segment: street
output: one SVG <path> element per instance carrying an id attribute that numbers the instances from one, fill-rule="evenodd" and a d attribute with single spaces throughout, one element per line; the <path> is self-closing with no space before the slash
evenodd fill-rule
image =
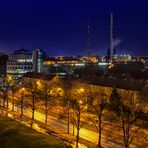
<path id="1" fill-rule="evenodd" d="M 105 127 L 104 128 L 102 135 L 102 145 L 103 147 L 112 148 L 114 147 L 119 148 L 123 148 L 123 145 L 121 145 L 122 142 L 118 140 L 119 141 L 118 143 L 115 141 L 118 141 L 113 138 L 113 133 L 111 131 L 113 127 L 109 125 Z M 54 116 L 48 115 L 48 121 L 47 125 L 49 125 L 53 128 L 64 133 L 68 132 L 67 131 L 67 128 L 66 121 L 61 120 L 57 119 L 59 118 Z M 80 137 L 90 142 L 97 144 L 98 140 L 98 136 L 97 132 L 92 131 L 84 128 L 81 128 L 80 131 Z M 45 122 L 45 115 L 42 113 L 38 111 L 35 111 L 35 120 L 39 121 L 43 123 Z M 31 110 L 24 108 L 24 115 L 31 118 L 32 114 Z M 119 133 L 115 128 L 114 135 L 115 133 L 117 137 L 121 139 L 121 132 L 119 135 Z M 20 109 L 16 104 L 14 108 L 16 112 L 20 113 Z M 73 131 L 73 126 L 74 125 L 70 124 L 70 132 L 72 135 Z M 9 104 L 9 110 L 11 110 L 12 106 L 11 101 Z M 75 136 L 77 132 L 75 128 Z M 2 105 L 2 100 L 1 103 L 0 101 L 1 105 Z M 131 147 L 134 148 L 134 146 Z"/>

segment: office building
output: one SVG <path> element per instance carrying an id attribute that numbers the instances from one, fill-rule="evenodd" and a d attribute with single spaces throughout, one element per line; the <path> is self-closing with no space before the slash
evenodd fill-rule
<path id="1" fill-rule="evenodd" d="M 32 60 L 32 52 L 28 50 L 24 49 L 19 49 L 21 50 L 17 50 L 13 53 L 9 55 L 9 62 L 8 60 L 6 69 L 7 75 L 11 75 L 15 77 L 19 77 L 23 75 L 28 72 L 31 72 L 33 67 Z"/>

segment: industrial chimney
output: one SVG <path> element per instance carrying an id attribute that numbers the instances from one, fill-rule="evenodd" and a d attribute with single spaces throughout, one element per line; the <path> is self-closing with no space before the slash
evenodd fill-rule
<path id="1" fill-rule="evenodd" d="M 113 57 L 114 55 L 113 54 L 113 49 L 114 51 L 113 47 L 114 49 L 113 44 L 113 13 L 110 13 L 110 59 L 111 63 L 113 61 Z"/>

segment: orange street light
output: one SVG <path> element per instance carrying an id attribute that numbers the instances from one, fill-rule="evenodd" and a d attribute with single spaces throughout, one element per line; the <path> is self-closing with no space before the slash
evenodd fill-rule
<path id="1" fill-rule="evenodd" d="M 23 86 L 20 90 L 20 92 L 23 92 L 25 89 Z"/>
<path id="2" fill-rule="evenodd" d="M 82 100 L 79 100 L 79 103 L 82 104 L 83 103 Z"/>
<path id="3" fill-rule="evenodd" d="M 84 88 L 80 88 L 79 90 L 80 92 L 84 92 Z"/>
<path id="4" fill-rule="evenodd" d="M 41 89 L 42 87 L 42 85 L 39 79 L 36 83 L 38 88 Z"/>
<path id="5" fill-rule="evenodd" d="M 41 83 L 39 79 L 36 83 L 37 85 L 41 85 Z"/>
<path id="6" fill-rule="evenodd" d="M 22 90 L 23 91 L 26 89 L 23 87 Z"/>
<path id="7" fill-rule="evenodd" d="M 8 82 L 12 80 L 12 78 L 13 77 L 9 76 L 6 78 Z"/>

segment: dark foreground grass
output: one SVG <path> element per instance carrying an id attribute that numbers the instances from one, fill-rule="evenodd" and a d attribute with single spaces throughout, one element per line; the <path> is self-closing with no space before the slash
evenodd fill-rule
<path id="1" fill-rule="evenodd" d="M 47 136 L 36 131 L 21 124 L 17 122 L 12 119 L 5 117 L 4 117 L 0 115 L 0 148 L 64 148 L 66 147 L 64 143 L 61 141 L 52 136 Z"/>

